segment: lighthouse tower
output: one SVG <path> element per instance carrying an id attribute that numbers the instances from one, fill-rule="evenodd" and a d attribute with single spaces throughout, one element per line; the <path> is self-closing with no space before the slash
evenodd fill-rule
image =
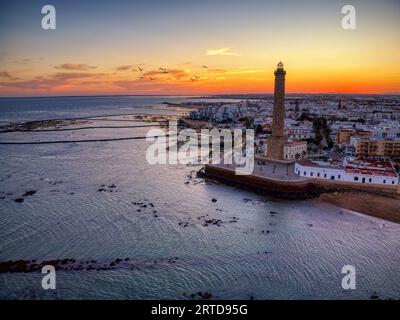
<path id="1" fill-rule="evenodd" d="M 267 142 L 267 157 L 271 159 L 278 160 L 284 160 L 284 146 L 288 141 L 284 128 L 285 110 L 285 78 L 286 72 L 283 67 L 283 63 L 279 61 L 276 71 L 274 72 L 275 76 L 274 98 L 273 117 L 272 132 L 272 136 Z"/>

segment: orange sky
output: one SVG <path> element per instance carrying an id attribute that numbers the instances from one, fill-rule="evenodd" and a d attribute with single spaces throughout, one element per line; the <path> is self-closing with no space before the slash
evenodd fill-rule
<path id="1" fill-rule="evenodd" d="M 37 19 L 37 6 L 34 1 L 28 5 L 12 7 L 14 2 L 8 3 L 7 15 L 0 15 L 2 30 L 0 39 L 0 96 L 86 95 L 97 94 L 171 94 L 272 93 L 274 72 L 277 62 L 282 61 L 287 72 L 287 92 L 322 93 L 400 93 L 400 5 L 394 1 L 383 1 L 377 4 L 371 1 L 354 1 L 357 12 L 357 30 L 344 30 L 341 26 L 341 3 L 332 1 L 327 4 L 308 0 L 303 2 L 279 1 L 266 2 L 254 1 L 250 7 L 234 0 L 227 11 L 226 2 L 214 1 L 205 5 L 174 1 L 167 8 L 156 2 L 133 8 L 122 5 L 111 8 L 108 2 L 101 2 L 77 11 L 73 5 L 55 1 L 59 16 L 57 30 L 43 32 Z"/>

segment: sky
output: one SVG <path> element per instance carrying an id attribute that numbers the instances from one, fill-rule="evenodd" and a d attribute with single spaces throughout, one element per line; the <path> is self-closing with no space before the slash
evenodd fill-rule
<path id="1" fill-rule="evenodd" d="M 273 91 L 274 70 L 279 60 L 284 63 L 287 74 L 286 89 L 288 93 L 400 93 L 400 0 L 371 1 L 367 0 L 281 0 L 277 1 L 257 0 L 189 0 L 103 1 L 51 0 L 45 1 L 1 0 L 0 5 L 0 96 L 47 96 L 70 95 L 145 94 L 181 94 L 185 95 L 251 93 L 269 93 Z M 45 4 L 52 4 L 56 10 L 56 30 L 43 30 L 41 24 L 44 14 L 40 13 Z M 356 11 L 356 30 L 342 29 L 342 6 L 352 4 Z"/>

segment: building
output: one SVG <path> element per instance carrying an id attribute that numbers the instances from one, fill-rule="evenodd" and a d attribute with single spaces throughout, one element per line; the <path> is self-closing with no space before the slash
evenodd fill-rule
<path id="1" fill-rule="evenodd" d="M 271 138 L 266 140 L 266 147 L 265 156 L 270 159 L 275 160 L 284 160 L 289 161 L 304 156 L 303 150 L 307 150 L 307 143 L 304 141 L 300 141 L 290 142 L 285 132 L 284 122 L 285 118 L 285 79 L 286 71 L 284 70 L 282 62 L 278 62 L 276 71 L 274 72 L 275 76 L 274 99 L 273 113 L 272 134 Z"/>
<path id="2" fill-rule="evenodd" d="M 296 160 L 304 158 L 307 153 L 307 145 L 308 144 L 303 141 L 292 141 L 284 145 L 284 160 Z"/>
<path id="3" fill-rule="evenodd" d="M 355 142 L 355 150 L 357 156 L 368 157 L 383 157 L 400 158 L 400 140 L 383 140 L 361 139 L 357 139 Z"/>
<path id="4" fill-rule="evenodd" d="M 312 127 L 291 127 L 285 129 L 285 132 L 289 138 L 296 139 L 306 139 L 313 138 L 316 136 Z"/>
<path id="5" fill-rule="evenodd" d="M 324 180 L 333 180 L 353 184 L 370 184 L 390 186 L 399 186 L 399 177 L 390 161 L 368 160 L 349 160 L 345 159 L 342 166 L 336 165 L 332 165 L 329 163 L 316 162 L 308 160 L 301 161 L 295 164 L 295 173 L 300 176 L 305 177 Z"/>
<path id="6" fill-rule="evenodd" d="M 371 131 L 363 130 L 343 129 L 336 132 L 336 143 L 340 145 L 349 145 L 351 137 L 362 137 L 371 138 L 372 134 L 372 132 Z"/>
<path id="7" fill-rule="evenodd" d="M 375 139 L 380 139 L 384 140 L 386 139 L 390 140 L 399 139 L 400 137 L 400 124 L 398 122 L 394 121 L 388 123 L 384 125 L 381 125 L 372 129 L 372 134 L 373 132 L 372 138 Z"/>

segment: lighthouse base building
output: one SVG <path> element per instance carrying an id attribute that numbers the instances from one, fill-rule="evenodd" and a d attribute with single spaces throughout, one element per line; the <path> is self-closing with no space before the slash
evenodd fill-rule
<path id="1" fill-rule="evenodd" d="M 387 186 L 399 186 L 399 177 L 392 163 L 389 159 L 385 160 L 375 160 L 371 159 L 367 160 L 345 159 L 344 160 L 342 165 L 333 165 L 328 163 L 306 160 L 301 161 L 295 164 L 295 172 L 299 177 L 310 178 L 318 180 L 328 180 L 351 184 L 363 184 Z"/>

